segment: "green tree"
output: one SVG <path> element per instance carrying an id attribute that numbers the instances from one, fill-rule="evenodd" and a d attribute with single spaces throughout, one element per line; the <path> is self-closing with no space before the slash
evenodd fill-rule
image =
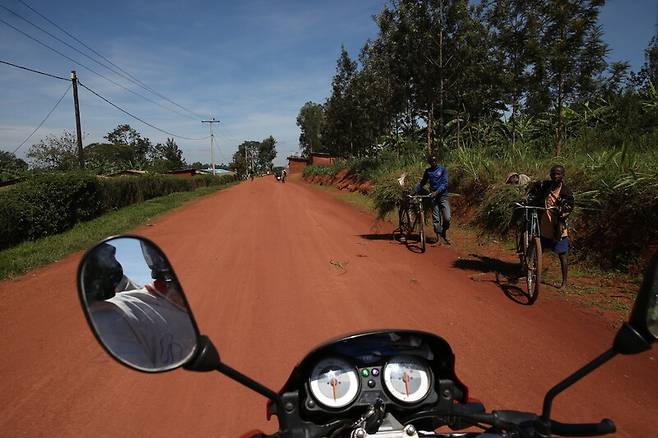
<path id="1" fill-rule="evenodd" d="M 183 168 L 186 164 L 183 157 L 183 153 L 178 146 L 173 138 L 167 138 L 165 144 L 158 143 L 150 149 L 149 154 L 151 165 L 155 168 L 161 171 L 168 171 Z"/>
<path id="2" fill-rule="evenodd" d="M 373 45 L 382 47 L 388 61 L 394 86 L 392 102 L 406 131 L 414 131 L 421 120 L 425 126 L 428 149 L 432 149 L 432 140 L 437 132 L 442 142 L 446 134 L 445 129 L 450 120 L 463 111 L 476 118 L 487 117 L 495 114 L 502 109 L 502 90 L 490 55 L 491 47 L 490 35 L 481 19 L 481 8 L 470 6 L 468 0 L 396 0 L 377 17 L 380 29 L 378 41 Z"/>
<path id="3" fill-rule="evenodd" d="M 100 173 L 107 173 L 130 168 L 132 163 L 133 151 L 129 145 L 123 144 L 101 143 L 93 143 L 84 147 L 84 154 L 86 167 L 95 170 Z"/>
<path id="4" fill-rule="evenodd" d="M 76 135 L 68 131 L 65 131 L 59 136 L 50 135 L 30 147 L 26 155 L 34 167 L 51 170 L 73 170 L 78 168 L 79 164 L 77 152 L 77 144 Z"/>
<path id="5" fill-rule="evenodd" d="M 254 141 L 245 141 L 238 146 L 238 150 L 233 154 L 232 161 L 229 165 L 231 170 L 236 172 L 240 178 L 256 173 L 256 168 L 258 164 L 258 155 L 260 144 L 260 142 Z"/>
<path id="6" fill-rule="evenodd" d="M 258 146 L 257 165 L 257 172 L 264 172 L 272 169 L 273 161 L 277 154 L 275 144 L 276 146 L 276 141 L 271 135 L 261 141 Z"/>
<path id="7" fill-rule="evenodd" d="M 346 157 L 354 155 L 353 141 L 354 127 L 354 119 L 356 111 L 354 99 L 350 85 L 357 72 L 357 64 L 350 57 L 344 46 L 341 46 L 341 53 L 337 62 L 336 72 L 332 82 L 332 93 L 325 105 L 325 130 L 321 135 L 328 152 L 337 156 Z"/>
<path id="8" fill-rule="evenodd" d="M 109 132 L 105 138 L 113 144 L 122 144 L 130 146 L 132 149 L 132 156 L 131 160 L 134 167 L 141 168 L 145 167 L 148 163 L 148 157 L 153 147 L 150 139 L 142 137 L 140 133 L 126 124 L 118 125 L 113 131 Z"/>
<path id="9" fill-rule="evenodd" d="M 296 120 L 296 124 L 300 129 L 299 146 L 302 151 L 302 156 L 307 157 L 313 152 L 326 152 L 325 148 L 322 141 L 322 132 L 324 128 L 325 121 L 324 108 L 322 104 L 317 104 L 309 101 L 304 104 L 300 110 Z"/>
<path id="10" fill-rule="evenodd" d="M 515 145 L 517 130 L 517 120 L 521 115 L 523 102 L 528 90 L 529 74 L 534 53 L 533 49 L 536 45 L 538 37 L 538 21 L 535 12 L 542 0 L 499 0 L 494 2 L 484 11 L 486 21 L 492 31 L 493 57 L 499 73 L 499 79 L 503 89 L 504 102 L 511 111 L 510 117 L 512 142 Z"/>
<path id="11" fill-rule="evenodd" d="M 0 151 L 0 181 L 12 180 L 21 176 L 28 170 L 28 164 L 23 159 L 17 158 L 15 154 L 7 151 Z"/>
<path id="12" fill-rule="evenodd" d="M 530 112 L 537 113 L 550 111 L 554 114 L 555 155 L 561 155 L 561 147 L 566 136 L 563 112 L 565 106 L 590 97 L 594 94 L 596 87 L 595 77 L 602 73 L 606 66 L 605 59 L 608 49 L 602 40 L 602 31 L 598 21 L 598 15 L 605 0 L 545 0 L 537 9 L 541 26 L 534 57 L 528 100 Z"/>
<path id="13" fill-rule="evenodd" d="M 648 88 L 650 83 L 655 87 L 658 87 L 658 37 L 654 36 L 651 40 L 648 47 L 645 50 L 645 61 L 639 73 L 641 81 L 640 85 L 644 88 Z"/>

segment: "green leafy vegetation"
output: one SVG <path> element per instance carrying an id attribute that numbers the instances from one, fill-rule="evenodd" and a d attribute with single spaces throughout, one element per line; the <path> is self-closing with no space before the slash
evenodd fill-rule
<path id="1" fill-rule="evenodd" d="M 175 192 L 192 191 L 200 187 L 225 185 L 233 181 L 234 176 L 198 176 L 185 178 L 161 175 L 131 176 L 112 178 L 103 178 L 82 172 L 52 172 L 35 176 L 8 188 L 0 192 L 0 249 L 5 249 L 26 240 L 36 240 L 43 237 L 59 233 L 71 228 L 77 223 L 87 221 L 109 211 Z"/>
<path id="2" fill-rule="evenodd" d="M 370 180 L 374 185 L 371 195 L 380 218 L 392 211 L 404 190 L 396 181 L 404 171 L 415 185 L 424 166 L 424 156 L 431 152 L 449 167 L 450 187 L 457 210 L 470 209 L 469 215 L 482 230 L 501 237 L 509 234 L 510 203 L 522 193 L 503 184 L 508 173 L 519 172 L 541 180 L 553 163 L 567 166 L 567 182 L 575 192 L 577 209 L 571 217 L 575 255 L 605 269 L 628 270 L 658 246 L 658 232 L 653 225 L 658 219 L 658 91 L 658 39 L 652 39 L 645 50 L 645 63 L 639 71 L 631 71 L 627 61 L 607 61 L 608 48 L 603 41 L 599 15 L 603 0 L 508 0 L 504 1 L 430 0 L 392 0 L 375 18 L 379 31 L 376 38 L 365 43 L 355 59 L 342 47 L 339 53 L 330 95 L 323 104 L 305 103 L 297 120 L 301 130 L 300 144 L 304 150 L 324 151 L 344 160 L 325 168 L 306 168 L 305 175 L 333 176 L 342 171 L 358 180 Z"/>
<path id="3" fill-rule="evenodd" d="M 226 185 L 215 185 L 206 187 L 202 187 L 192 192 L 179 192 L 155 198 L 111 212 L 92 220 L 77 223 L 70 229 L 62 233 L 45 237 L 34 241 L 26 241 L 14 247 L 0 251 L 0 279 L 19 275 L 37 267 L 56 261 L 73 252 L 82 250 L 110 235 L 120 234 L 153 220 L 157 216 L 182 205 L 190 200 L 209 194 L 226 187 Z"/>

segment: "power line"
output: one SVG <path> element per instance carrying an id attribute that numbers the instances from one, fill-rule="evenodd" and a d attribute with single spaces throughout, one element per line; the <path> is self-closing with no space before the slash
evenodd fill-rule
<path id="1" fill-rule="evenodd" d="M 68 93 L 71 88 L 72 84 L 69 84 L 69 85 L 64 94 L 62 95 L 54 106 L 48 113 L 45 117 L 26 139 L 13 151 L 13 154 L 15 154 L 32 136 L 45 122 L 54 111 L 63 99 Z"/>
<path id="2" fill-rule="evenodd" d="M 122 72 L 131 79 L 138 85 L 156 95 L 178 107 L 188 112 L 198 118 L 203 118 L 193 111 L 177 103 L 156 91 L 148 86 L 131 74 L 86 44 L 42 14 L 33 8 L 24 1 L 23 0 L 19 0 L 22 4 L 45 20 L 52 25 L 99 57 L 103 59 Z"/>
<path id="3" fill-rule="evenodd" d="M 157 130 L 170 136 L 182 139 L 194 141 L 199 141 L 208 139 L 210 137 L 197 138 L 193 138 L 177 135 L 160 128 L 134 115 L 115 104 L 83 84 L 79 80 L 78 82 L 79 85 L 120 111 L 133 118 L 152 128 Z"/>
<path id="4" fill-rule="evenodd" d="M 10 27 L 16 31 L 31 39 L 41 45 L 56 53 L 74 63 L 80 66 L 113 84 L 129 92 L 169 111 L 171 111 L 185 117 L 191 117 L 178 111 L 167 107 L 122 85 L 102 74 L 72 58 L 44 43 L 38 39 L 30 35 L 5 21 L 0 18 L 0 22 Z"/>
<path id="5" fill-rule="evenodd" d="M 9 62 L 0 60 L 0 63 L 5 64 L 21 69 L 29 71 L 43 75 L 70 82 L 70 79 L 47 73 L 36 70 Z"/>

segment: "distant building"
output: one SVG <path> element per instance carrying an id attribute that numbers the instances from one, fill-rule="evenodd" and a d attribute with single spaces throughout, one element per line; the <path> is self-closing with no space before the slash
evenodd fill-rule
<path id="1" fill-rule="evenodd" d="M 334 157 L 327 153 L 310 153 L 310 164 L 317 166 L 330 165 L 334 163 L 338 158 Z"/>
<path id="2" fill-rule="evenodd" d="M 337 158 L 327 153 L 311 153 L 308 158 L 297 156 L 291 156 L 287 157 L 288 161 L 289 174 L 297 173 L 301 173 L 307 165 L 324 166 L 333 164 L 337 159 Z"/>
<path id="3" fill-rule="evenodd" d="M 307 164 L 308 160 L 306 158 L 297 156 L 287 156 L 288 164 L 288 172 L 291 174 L 302 173 Z"/>
<path id="4" fill-rule="evenodd" d="M 180 169 L 168 171 L 167 174 L 177 176 L 187 177 L 196 175 L 202 173 L 195 169 L 191 168 L 189 169 Z"/>

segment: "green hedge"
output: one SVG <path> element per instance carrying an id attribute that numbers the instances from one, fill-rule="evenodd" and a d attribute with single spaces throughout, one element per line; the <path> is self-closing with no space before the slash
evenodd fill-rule
<path id="1" fill-rule="evenodd" d="M 129 176 L 113 178 L 104 178 L 80 172 L 42 174 L 0 191 L 0 249 L 5 249 L 27 240 L 35 240 L 39 238 L 63 232 L 79 222 L 94 218 L 108 211 L 119 209 L 128 205 L 175 192 L 192 191 L 199 187 L 228 184 L 236 179 L 233 175 L 214 177 L 209 175 L 189 177 L 181 177 L 160 175 L 138 176 Z"/>

